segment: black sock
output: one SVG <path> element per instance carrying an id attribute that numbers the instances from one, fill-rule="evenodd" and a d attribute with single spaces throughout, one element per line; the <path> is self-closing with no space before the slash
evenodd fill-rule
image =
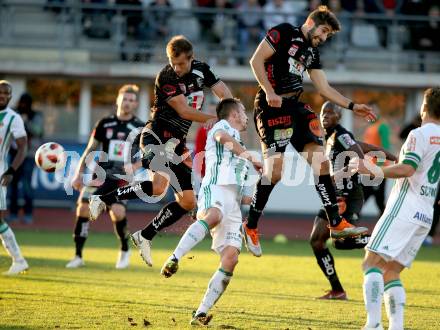
<path id="1" fill-rule="evenodd" d="M 184 209 L 175 201 L 170 203 L 163 207 L 153 220 L 141 231 L 141 235 L 148 240 L 152 240 L 155 235 L 160 231 L 165 228 L 173 224 L 178 221 L 181 217 L 187 213 L 188 211 Z"/>
<path id="2" fill-rule="evenodd" d="M 337 226 L 340 222 L 342 218 L 341 217 L 338 212 L 338 208 L 335 189 L 330 174 L 320 175 L 316 184 L 315 187 L 320 197 L 328 217 L 331 226 Z"/>
<path id="3" fill-rule="evenodd" d="M 363 249 L 368 243 L 370 236 L 369 234 L 362 234 L 362 235 L 354 237 L 348 237 L 343 239 L 333 240 L 332 244 L 336 249 L 343 250 Z"/>
<path id="4" fill-rule="evenodd" d="M 74 236 L 73 234 L 75 245 L 75 252 L 76 256 L 78 256 L 82 258 L 82 252 L 83 248 L 88 236 L 89 224 L 89 219 L 85 217 L 81 217 L 77 216 L 74 231 Z"/>
<path id="5" fill-rule="evenodd" d="M 325 250 L 320 250 L 314 251 L 315 256 L 317 260 L 317 262 L 325 276 L 326 276 L 330 283 L 333 291 L 344 291 L 336 273 L 335 265 L 333 256 L 328 249 L 323 249 Z"/>
<path id="6" fill-rule="evenodd" d="M 108 205 L 110 205 L 118 201 L 124 200 L 128 200 L 139 199 L 139 194 L 141 198 L 143 193 L 151 197 L 153 189 L 153 185 L 151 181 L 144 181 L 133 185 L 128 185 L 117 189 L 111 192 L 101 196 L 100 197 L 101 200 Z"/>
<path id="7" fill-rule="evenodd" d="M 276 185 L 268 181 L 265 177 L 261 177 L 256 186 L 252 202 L 250 207 L 249 214 L 247 220 L 248 221 L 247 226 L 248 228 L 253 229 L 257 228 L 259 219 L 266 205 L 270 195 L 275 186 Z"/>
<path id="8" fill-rule="evenodd" d="M 124 251 L 128 251 L 129 247 L 128 246 L 128 239 L 129 235 L 127 223 L 127 219 L 125 218 L 121 220 L 113 223 L 115 232 L 119 238 L 121 243 L 121 250 Z"/>

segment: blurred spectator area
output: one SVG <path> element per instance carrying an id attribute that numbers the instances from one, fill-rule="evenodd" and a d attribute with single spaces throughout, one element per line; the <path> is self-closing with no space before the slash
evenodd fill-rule
<path id="1" fill-rule="evenodd" d="M 440 72 L 440 3 L 433 0 L 330 0 L 324 1 L 304 0 L 85 0 L 1 0 L 0 5 L 0 45 L 2 49 L 0 60 L 30 60 L 35 61 L 54 60 L 77 63 L 150 62 L 166 63 L 164 45 L 172 34 L 184 34 L 195 43 L 198 56 L 212 64 L 237 65 L 247 65 L 249 57 L 269 26 L 285 21 L 295 24 L 302 24 L 308 12 L 321 4 L 327 4 L 340 18 L 343 28 L 323 50 L 322 58 L 327 68 L 335 68 L 339 70 L 379 70 L 429 72 Z M 24 50 L 17 53 L 18 48 Z"/>

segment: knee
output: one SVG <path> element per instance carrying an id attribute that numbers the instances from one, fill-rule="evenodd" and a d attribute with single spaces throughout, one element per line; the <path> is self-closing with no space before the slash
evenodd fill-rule
<path id="1" fill-rule="evenodd" d="M 126 211 L 124 206 L 119 204 L 113 204 L 111 207 L 110 212 L 110 216 L 113 222 L 115 222 L 123 220 L 126 216 Z"/>
<path id="2" fill-rule="evenodd" d="M 329 161 L 325 161 L 321 163 L 320 166 L 319 174 L 321 175 L 325 175 L 330 173 Z"/>
<path id="3" fill-rule="evenodd" d="M 82 217 L 88 218 L 89 216 L 89 207 L 88 203 L 82 203 L 82 202 L 77 205 L 76 214 L 77 216 Z"/>
<path id="4" fill-rule="evenodd" d="M 227 255 L 222 259 L 222 267 L 225 271 L 232 272 L 234 272 L 233 271 L 238 263 L 238 254 L 234 253 L 233 255 L 232 253 Z"/>
<path id="5" fill-rule="evenodd" d="M 383 274 L 384 283 L 388 283 L 388 282 L 400 279 L 400 275 L 399 273 L 394 271 L 386 270 Z"/>
<path id="6" fill-rule="evenodd" d="M 282 175 L 282 172 L 279 170 L 273 170 L 272 173 L 265 173 L 264 176 L 263 180 L 265 180 L 267 184 L 269 182 L 274 185 L 278 183 L 281 179 Z"/>
<path id="7" fill-rule="evenodd" d="M 317 237 L 312 235 L 310 238 L 309 243 L 311 247 L 314 252 L 321 251 L 325 249 L 325 242 L 324 242 Z"/>
<path id="8" fill-rule="evenodd" d="M 182 208 L 188 211 L 193 210 L 196 206 L 196 202 L 194 196 L 188 197 L 185 196 L 185 197 L 179 200 L 178 203 Z"/>
<path id="9" fill-rule="evenodd" d="M 167 186 L 166 185 L 153 183 L 153 189 L 152 189 L 154 197 L 155 196 L 159 196 L 163 194 L 167 188 Z"/>

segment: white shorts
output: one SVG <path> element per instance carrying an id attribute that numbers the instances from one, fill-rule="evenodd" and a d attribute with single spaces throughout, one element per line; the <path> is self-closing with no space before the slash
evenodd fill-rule
<path id="1" fill-rule="evenodd" d="M 0 210 L 7 210 L 7 205 L 6 198 L 7 190 L 6 186 L 0 186 Z"/>
<path id="2" fill-rule="evenodd" d="M 384 213 L 379 220 L 374 228 L 373 232 L 365 249 L 377 253 L 386 261 L 395 261 L 408 268 L 410 267 L 429 231 L 429 228 L 421 226 L 400 217 L 394 217 Z"/>
<path id="3" fill-rule="evenodd" d="M 223 249 L 227 246 L 232 246 L 236 248 L 240 251 L 242 244 L 241 228 L 242 222 L 242 216 L 240 207 L 241 201 L 237 198 L 237 185 L 210 185 L 201 187 L 198 200 L 198 212 L 201 212 L 210 208 L 214 207 L 219 209 L 223 216 L 221 222 L 210 231 L 213 239 L 211 248 L 216 252 L 220 254 Z"/>

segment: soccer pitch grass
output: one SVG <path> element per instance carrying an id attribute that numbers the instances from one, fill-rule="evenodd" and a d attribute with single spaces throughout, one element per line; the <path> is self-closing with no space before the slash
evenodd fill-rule
<path id="1" fill-rule="evenodd" d="M 209 250 L 210 238 L 206 240 L 181 261 L 178 273 L 171 278 L 165 279 L 159 274 L 160 268 L 179 240 L 176 236 L 157 236 L 153 243 L 154 268 L 147 267 L 133 248 L 130 269 L 116 270 L 114 266 L 118 251 L 116 239 L 112 234 L 91 233 L 84 252 L 86 267 L 78 269 L 66 269 L 65 264 L 73 256 L 74 250 L 71 235 L 67 233 L 16 231 L 16 235 L 31 268 L 26 274 L 16 277 L 0 277 L 0 329 L 34 329 L 49 328 L 72 329 L 122 329 L 141 328 L 164 329 L 181 329 L 190 328 L 189 323 L 191 312 L 196 309 L 203 295 L 209 279 L 218 266 L 218 258 L 215 253 Z M 337 271 L 349 297 L 350 301 L 320 301 L 313 298 L 323 294 L 329 286 L 317 265 L 307 241 L 296 241 L 280 244 L 262 240 L 264 256 L 256 259 L 244 250 L 229 287 L 212 311 L 214 317 L 209 327 L 218 329 L 360 329 L 365 319 L 361 285 L 363 279 L 360 267 L 363 251 L 333 251 L 336 258 Z M 404 271 L 403 280 L 407 294 L 406 329 L 440 329 L 440 247 L 422 248 L 412 269 Z M 11 262 L 4 249 L 0 249 L 0 271 L 5 271 Z"/>

